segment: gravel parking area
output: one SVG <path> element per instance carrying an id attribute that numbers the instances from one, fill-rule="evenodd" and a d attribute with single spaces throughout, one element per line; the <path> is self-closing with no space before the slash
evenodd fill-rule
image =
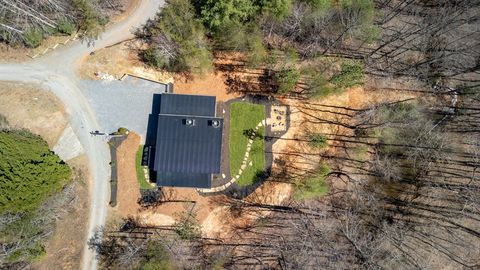
<path id="1" fill-rule="evenodd" d="M 100 125 L 104 129 L 100 132 L 110 133 L 116 131 L 120 126 L 134 131 L 142 136 L 142 144 L 145 141 L 149 116 L 152 112 L 153 94 L 163 93 L 167 91 L 167 85 L 162 84 L 147 80 L 129 76 L 123 80 L 101 81 L 87 80 L 81 81 L 82 90 L 89 101 L 96 114 Z"/>

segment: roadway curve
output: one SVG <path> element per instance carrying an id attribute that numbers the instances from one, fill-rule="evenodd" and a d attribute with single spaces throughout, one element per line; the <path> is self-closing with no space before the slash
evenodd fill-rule
<path id="1" fill-rule="evenodd" d="M 19 64 L 0 63 L 0 81 L 14 81 L 28 83 L 37 83 L 52 91 L 63 103 L 69 115 L 72 128 L 79 139 L 89 159 L 91 175 L 93 181 L 90 194 L 91 199 L 87 240 L 91 237 L 97 228 L 103 226 L 106 220 L 109 197 L 110 157 L 107 144 L 100 138 L 90 136 L 89 132 L 93 130 L 102 130 L 90 105 L 80 89 L 79 79 L 76 72 L 78 65 L 84 57 L 94 50 L 120 42 L 133 37 L 131 30 L 145 23 L 148 19 L 153 17 L 160 7 L 165 3 L 161 0 L 141 0 L 135 11 L 127 18 L 108 28 L 94 45 L 90 47 L 78 41 L 67 47 L 60 48 L 42 58 Z M 83 270 L 97 269 L 97 262 L 94 252 L 89 249 L 85 242 L 82 264 Z"/>

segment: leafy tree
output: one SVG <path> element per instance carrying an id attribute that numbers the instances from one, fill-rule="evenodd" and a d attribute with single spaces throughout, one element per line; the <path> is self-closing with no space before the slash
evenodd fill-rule
<path id="1" fill-rule="evenodd" d="M 12 213 L 31 212 L 38 208 L 43 201 L 48 197 L 61 189 L 67 182 L 70 178 L 71 174 L 70 168 L 56 155 L 48 149 L 47 143 L 38 136 L 32 134 L 26 131 L 0 131 L 0 191 L 0 214 L 7 213 Z"/>
<path id="2" fill-rule="evenodd" d="M 257 24 L 252 23 L 242 24 L 238 22 L 231 21 L 231 22 L 221 26 L 219 31 L 216 32 L 213 36 L 214 46 L 216 49 L 230 51 L 237 51 L 246 53 L 247 57 L 247 62 L 252 66 L 257 66 L 264 62 L 267 56 L 267 52 L 263 44 L 263 35 Z"/>
<path id="3" fill-rule="evenodd" d="M 164 245 L 159 241 L 152 240 L 148 242 L 146 250 L 142 260 L 141 259 L 140 265 L 136 268 L 144 270 L 168 270 L 175 269 L 175 267 L 166 248 L 165 249 Z"/>
<path id="4" fill-rule="evenodd" d="M 304 78 L 306 85 L 307 94 L 308 98 L 314 99 L 324 97 L 340 92 L 341 90 L 340 88 L 332 87 L 331 83 L 325 78 L 321 71 L 314 67 L 306 67 L 302 69 L 302 74 Z"/>
<path id="5" fill-rule="evenodd" d="M 260 3 L 262 13 L 268 16 L 271 16 L 277 19 L 282 20 L 290 14 L 292 7 L 292 0 L 261 0 Z"/>
<path id="6" fill-rule="evenodd" d="M 302 1 L 307 3 L 313 7 L 320 10 L 326 10 L 331 8 L 333 4 L 333 0 L 302 0 Z"/>
<path id="7" fill-rule="evenodd" d="M 258 6 L 254 4 L 253 0 L 204 0 L 199 3 L 200 15 L 201 18 L 207 28 L 214 32 L 219 30 L 221 26 L 233 22 L 243 23 L 248 21 L 256 14 L 258 10 Z"/>
<path id="8" fill-rule="evenodd" d="M 374 26 L 375 12 L 375 3 L 371 0 L 341 0 L 340 3 L 341 10 L 339 15 L 344 19 L 348 20 L 351 25 L 350 31 L 349 31 L 352 36 L 358 37 L 362 39 L 367 41 L 372 42 L 378 37 L 379 31 L 378 27 Z"/>
<path id="9" fill-rule="evenodd" d="M 146 25 L 143 33 L 138 33 L 150 43 L 150 48 L 144 52 L 143 57 L 150 64 L 154 66 L 178 72 L 188 72 L 200 74 L 212 69 L 212 57 L 205 36 L 205 30 L 201 22 L 195 16 L 194 9 L 189 0 L 170 0 L 167 4 L 161 11 L 155 20 Z"/>

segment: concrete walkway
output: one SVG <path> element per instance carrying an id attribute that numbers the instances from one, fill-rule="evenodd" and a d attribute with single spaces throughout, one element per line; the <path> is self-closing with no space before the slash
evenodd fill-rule
<path id="1" fill-rule="evenodd" d="M 230 181 L 220 186 L 212 188 L 206 189 L 197 189 L 198 192 L 203 193 L 213 193 L 220 192 L 225 190 L 238 180 L 240 178 L 247 166 L 253 166 L 253 164 L 249 157 L 252 148 L 253 142 L 258 130 L 261 126 L 266 126 L 266 120 L 261 120 L 257 125 L 252 133 L 249 138 L 244 156 L 241 167 L 238 172 L 238 174 L 232 177 Z"/>

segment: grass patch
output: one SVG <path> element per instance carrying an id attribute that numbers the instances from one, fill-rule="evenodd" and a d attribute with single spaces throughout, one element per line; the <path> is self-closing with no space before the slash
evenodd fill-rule
<path id="1" fill-rule="evenodd" d="M 136 154 L 136 168 L 137 180 L 139 183 L 141 189 L 151 189 L 153 188 L 151 184 L 149 183 L 145 177 L 145 176 L 142 164 L 142 160 L 144 145 L 140 145 L 138 150 Z"/>
<path id="2" fill-rule="evenodd" d="M 259 105 L 242 102 L 236 102 L 231 104 L 230 113 L 229 151 L 230 165 L 230 172 L 232 177 L 238 174 L 244 158 L 247 147 L 248 141 L 247 131 L 255 128 L 259 122 L 265 119 L 265 108 L 263 105 Z M 243 186 L 253 184 L 258 177 L 262 174 L 265 168 L 264 139 L 265 129 L 263 126 L 258 129 L 258 133 L 262 137 L 254 139 L 247 164 L 252 161 L 252 166 L 247 166 L 243 173 L 237 181 L 237 184 Z"/>

